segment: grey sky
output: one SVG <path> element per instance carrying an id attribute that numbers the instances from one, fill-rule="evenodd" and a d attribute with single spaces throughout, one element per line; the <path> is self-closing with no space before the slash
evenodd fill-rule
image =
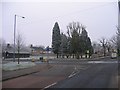
<path id="1" fill-rule="evenodd" d="M 66 27 L 70 22 L 77 21 L 81 23 L 87 27 L 86 29 L 87 29 L 89 35 L 93 42 L 94 41 L 98 41 L 101 37 L 105 37 L 109 38 L 113 36 L 115 34 L 116 30 L 116 26 L 118 23 L 118 9 L 117 2 L 3 2 L 2 5 L 2 37 L 7 41 L 5 42 L 13 43 L 13 39 L 14 21 L 14 16 L 15 14 L 23 16 L 25 16 L 25 19 L 19 18 L 21 17 L 17 17 L 17 32 L 19 31 L 22 35 L 24 40 L 27 45 L 31 44 L 36 45 L 42 45 L 46 46 L 51 45 L 52 37 L 52 30 L 55 23 L 57 21 L 60 27 L 62 33 L 63 31 L 66 35 L 67 29 Z"/>

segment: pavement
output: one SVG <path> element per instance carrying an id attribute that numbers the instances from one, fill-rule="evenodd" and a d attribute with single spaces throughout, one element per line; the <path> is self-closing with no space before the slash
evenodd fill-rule
<path id="1" fill-rule="evenodd" d="M 35 73 L 49 69 L 53 67 L 53 65 L 50 65 L 45 63 L 43 64 L 35 64 L 37 65 L 29 68 L 22 69 L 11 71 L 2 71 L 2 81 L 4 81 L 15 78 L 27 75 Z"/>

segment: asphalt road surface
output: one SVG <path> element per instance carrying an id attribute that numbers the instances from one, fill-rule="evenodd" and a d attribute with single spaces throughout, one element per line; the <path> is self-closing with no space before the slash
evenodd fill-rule
<path id="1" fill-rule="evenodd" d="M 48 70 L 39 72 L 37 73 L 32 74 L 25 76 L 20 77 L 5 81 L 1 84 L 3 84 L 3 88 L 39 88 L 43 89 L 50 88 L 118 88 L 119 85 L 118 80 L 118 64 L 117 60 L 105 59 L 101 59 L 101 61 L 96 60 L 92 61 L 78 61 L 76 62 L 72 60 L 63 60 L 49 63 L 50 65 L 54 64 L 54 67 Z M 39 64 L 38 62 L 37 64 Z"/>
<path id="2" fill-rule="evenodd" d="M 117 64 L 96 64 L 88 68 L 87 69 L 80 72 L 77 72 L 73 74 L 71 74 L 71 78 L 67 78 L 67 79 L 57 83 L 57 84 L 51 87 L 52 88 L 118 88 L 118 80 L 117 76 L 118 74 L 117 70 L 118 72 Z"/>

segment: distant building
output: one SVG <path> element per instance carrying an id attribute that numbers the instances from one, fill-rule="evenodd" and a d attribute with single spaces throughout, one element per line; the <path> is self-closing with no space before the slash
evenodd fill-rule
<path id="1" fill-rule="evenodd" d="M 3 50 L 2 48 L 2 57 L 7 58 L 13 58 L 14 53 L 14 49 L 13 45 L 7 44 L 6 47 L 5 45 Z M 18 55 L 17 46 L 15 49 L 15 56 L 17 59 L 19 55 L 20 58 L 25 58 L 30 56 L 30 50 L 25 47 L 22 47 L 20 50 L 19 54 Z"/>
<path id="2" fill-rule="evenodd" d="M 30 46 L 31 50 L 31 55 L 37 55 L 49 53 L 52 53 L 52 48 L 46 47 L 46 48 L 39 46 L 34 46 L 32 45 Z"/>
<path id="3" fill-rule="evenodd" d="M 38 55 L 43 54 L 45 50 L 44 49 L 43 47 L 37 46 L 33 46 L 31 45 L 30 47 L 31 51 L 31 55 Z"/>
<path id="4" fill-rule="evenodd" d="M 45 52 L 43 53 L 54 53 L 52 51 L 52 47 L 51 49 L 49 46 L 45 48 Z"/>

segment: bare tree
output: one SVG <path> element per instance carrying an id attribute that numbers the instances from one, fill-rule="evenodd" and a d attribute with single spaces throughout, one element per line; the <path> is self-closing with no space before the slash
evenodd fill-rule
<path id="1" fill-rule="evenodd" d="M 108 54 L 109 56 L 114 46 L 109 39 L 108 41 L 107 39 L 107 43 L 106 48 L 108 52 Z"/>
<path id="2" fill-rule="evenodd" d="M 76 31 L 80 36 L 82 29 L 85 29 L 86 27 L 78 22 L 71 22 L 73 23 L 69 23 L 68 27 L 67 25 L 67 31 L 68 29 L 67 33 L 69 37 L 72 37 L 73 32 Z"/>
<path id="3" fill-rule="evenodd" d="M 110 38 L 111 43 L 115 46 L 117 46 L 117 36 L 113 35 L 115 36 L 112 36 L 111 40 Z"/>
<path id="4" fill-rule="evenodd" d="M 118 26 L 117 29 L 116 35 L 113 36 L 110 40 L 112 44 L 112 46 L 115 50 L 116 48 L 119 56 L 120 54 L 120 28 Z"/>
<path id="5" fill-rule="evenodd" d="M 0 46 L 1 46 L 3 51 L 5 51 L 6 45 L 6 41 L 2 38 L 0 38 Z"/>
<path id="6" fill-rule="evenodd" d="M 117 48 L 118 54 L 120 57 L 120 27 L 117 27 L 117 34 L 116 32 L 117 36 Z"/>
<path id="7" fill-rule="evenodd" d="M 2 58 L 3 56 L 5 60 L 5 56 L 6 46 L 7 45 L 5 40 L 2 38 L 0 38 L 0 52 Z"/>
<path id="8" fill-rule="evenodd" d="M 103 53 L 105 57 L 106 56 L 106 52 L 107 44 L 108 43 L 106 38 L 103 37 L 99 40 L 102 45 L 103 49 Z"/>
<path id="9" fill-rule="evenodd" d="M 18 33 L 16 40 L 16 44 L 18 55 L 18 65 L 20 62 L 20 58 L 19 60 L 20 56 L 20 51 L 24 44 L 22 37 L 22 34 Z"/>

